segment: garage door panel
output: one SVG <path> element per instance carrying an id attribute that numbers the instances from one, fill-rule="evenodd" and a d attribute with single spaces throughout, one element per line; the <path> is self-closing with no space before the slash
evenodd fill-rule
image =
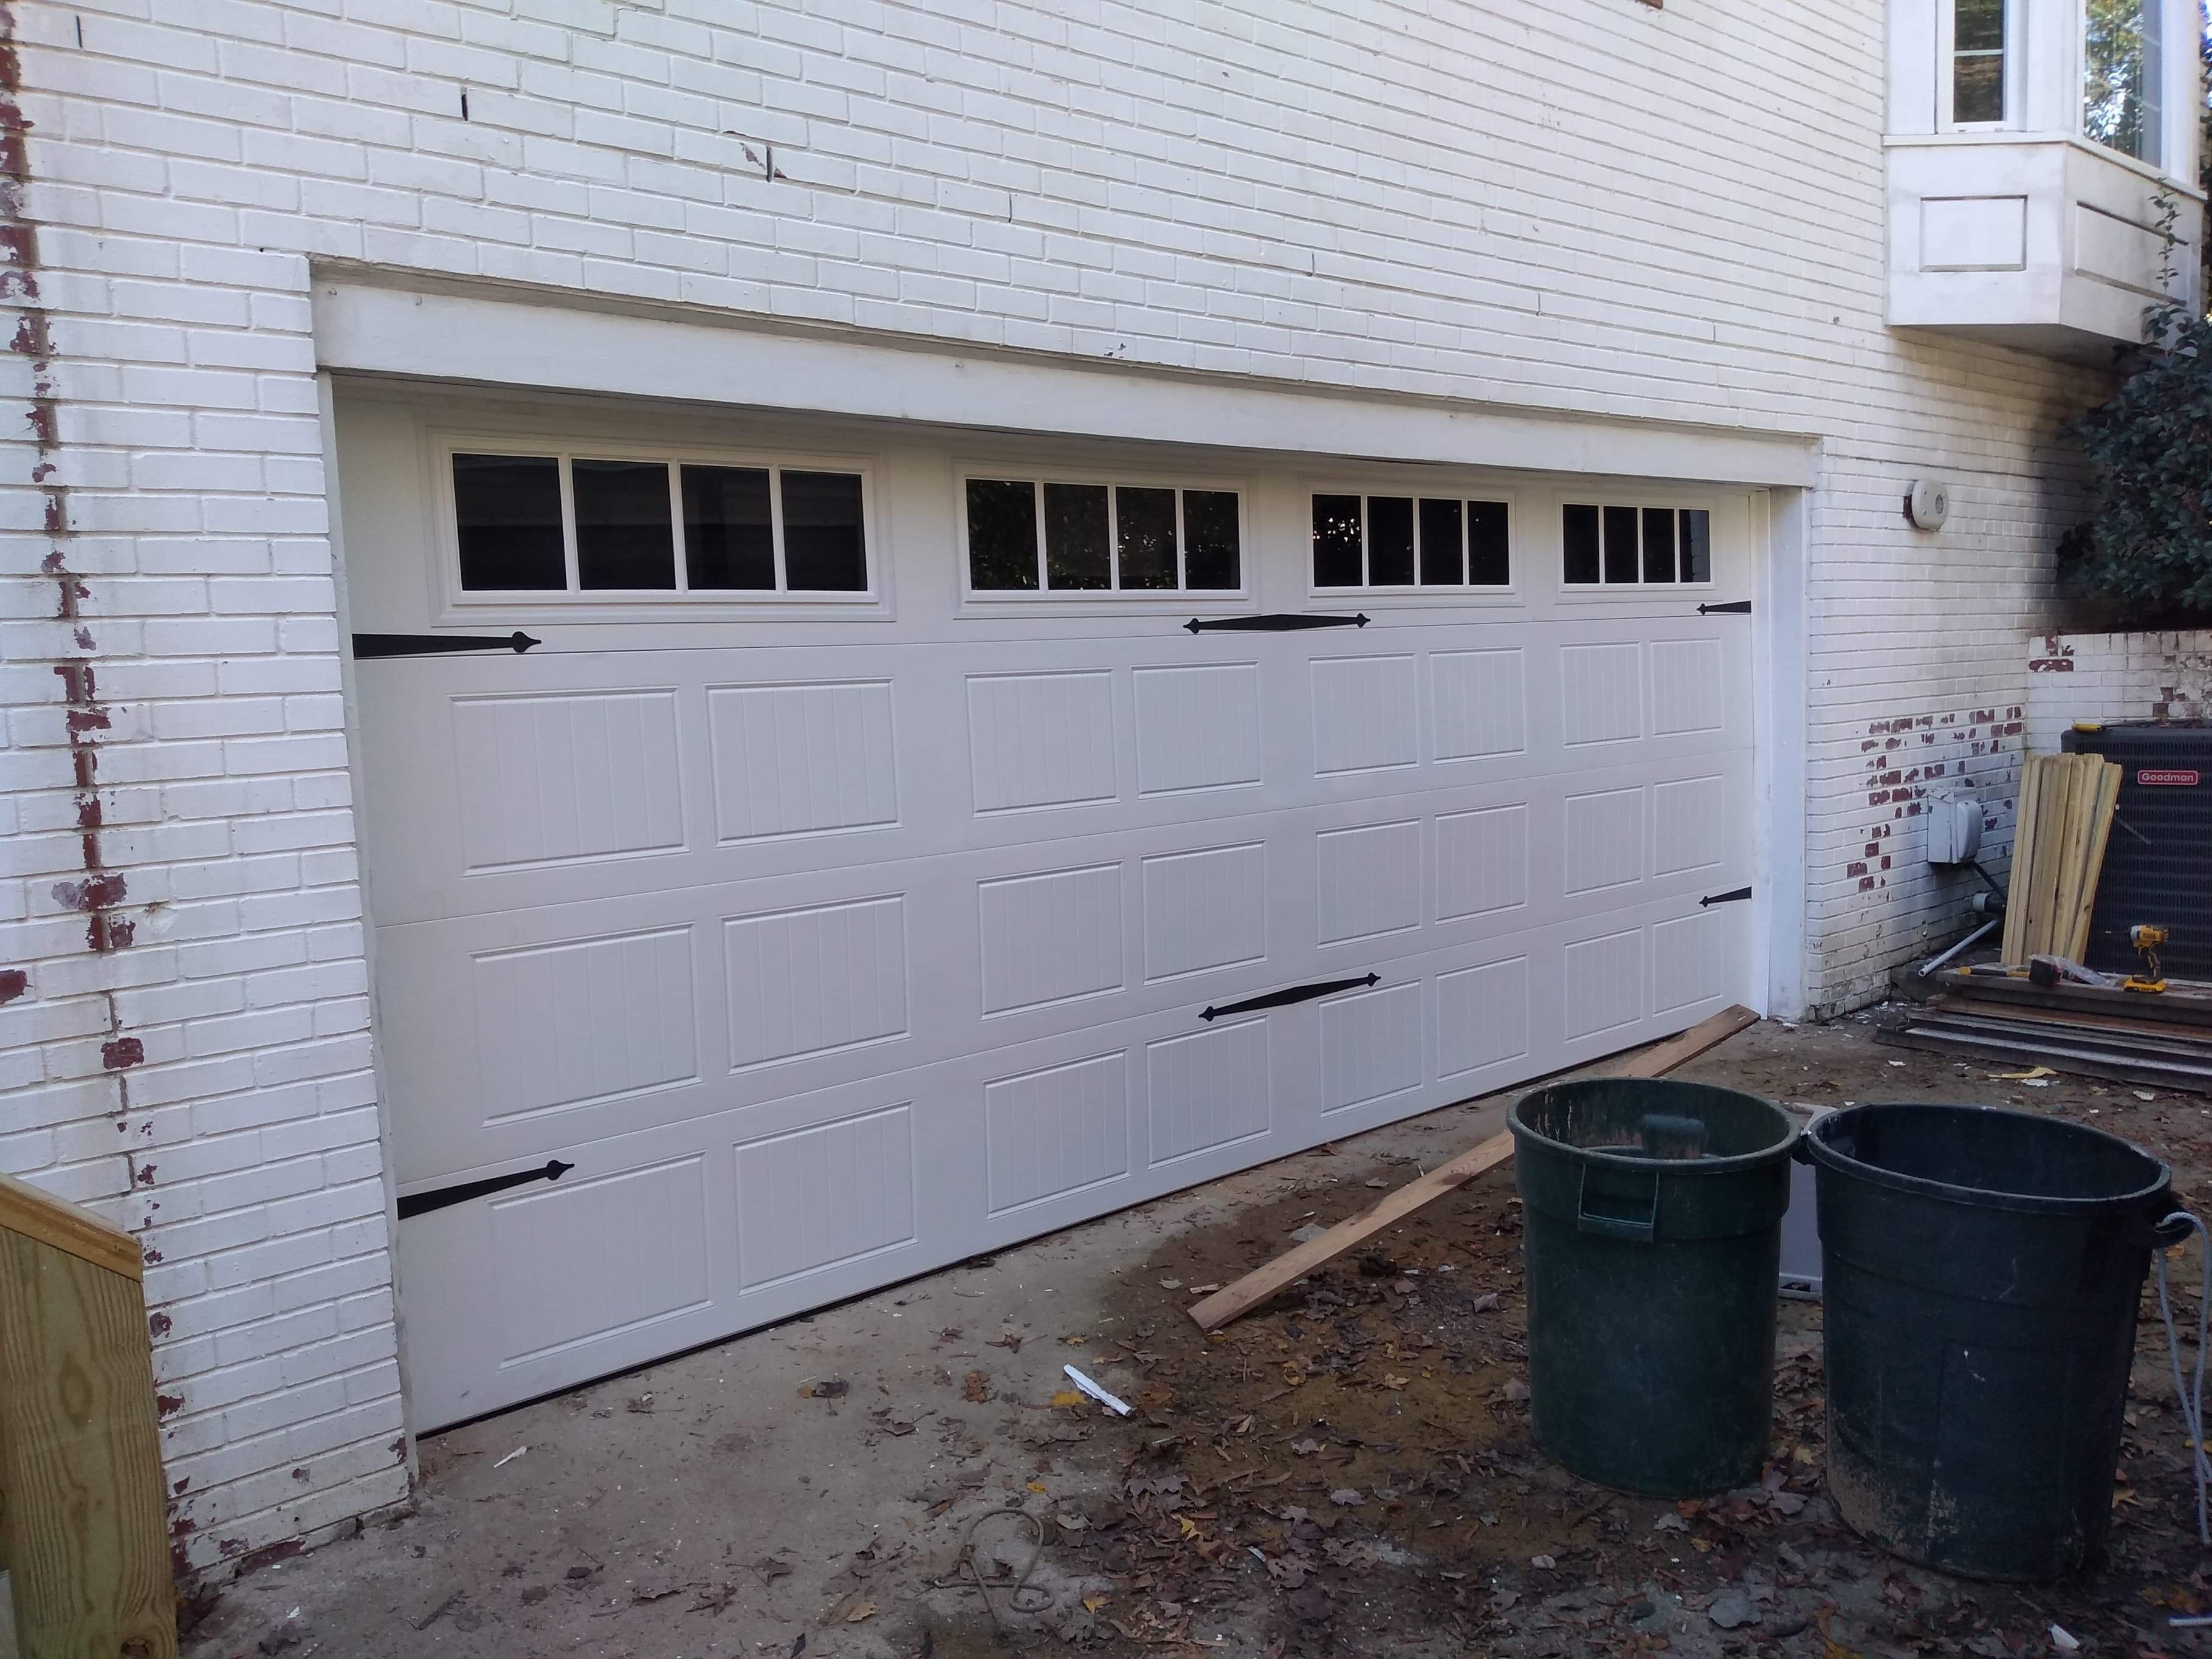
<path id="1" fill-rule="evenodd" d="M 1260 666 L 1255 661 L 1141 666 L 1132 670 L 1137 792 L 1146 797 L 1186 795 L 1200 792 L 1255 789 L 1265 781 Z"/>
<path id="2" fill-rule="evenodd" d="M 1511 592 L 1316 593 L 1304 514 L 1245 514 L 1244 602 L 1097 592 L 963 595 L 953 455 L 890 425 L 869 479 L 872 594 L 848 608 L 800 594 L 464 596 L 438 590 L 430 422 L 390 405 L 358 429 L 378 456 L 347 501 L 347 554 L 364 627 L 532 633 L 533 650 L 373 659 L 357 665 L 367 891 L 375 925 L 380 1060 L 407 1217 L 398 1239 L 416 1422 L 439 1425 L 665 1355 L 1272 1158 L 1668 1034 L 1745 994 L 1749 906 L 1719 901 L 1751 880 L 1751 621 L 1695 610 L 1748 590 L 1747 515 L 1716 494 L 1713 587 L 1570 592 L 1559 586 L 1556 491 L 1516 495 Z M 1192 632 L 1193 619 L 1254 613 L 1266 606 L 1370 619 L 1364 627 Z M 1279 507 L 1300 488 L 1291 461 L 1255 462 Z M 458 1185 L 513 1177 L 498 1190 L 420 1210 Z"/>

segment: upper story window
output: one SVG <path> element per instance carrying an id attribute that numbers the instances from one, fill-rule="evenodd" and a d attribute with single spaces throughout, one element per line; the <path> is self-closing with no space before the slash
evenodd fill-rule
<path id="1" fill-rule="evenodd" d="M 1312 496 L 1313 585 L 1316 588 L 1503 588 L 1510 586 L 1510 512 L 1504 501 L 1454 498 L 1317 493 Z"/>
<path id="2" fill-rule="evenodd" d="M 1948 0 L 1949 125 L 1955 126 L 1999 126 L 2008 118 L 2008 37 L 2012 0 Z"/>
<path id="3" fill-rule="evenodd" d="M 2163 56 L 2162 0 L 2084 0 L 2082 132 L 2090 139 L 2154 166 L 2161 161 Z"/>
<path id="4" fill-rule="evenodd" d="M 1705 509 L 1569 503 L 1562 508 L 1563 579 L 1570 586 L 1621 586 L 1672 584 L 1705 584 L 1711 581 L 1711 514 Z"/>
<path id="5" fill-rule="evenodd" d="M 863 593 L 869 590 L 863 477 L 859 472 L 574 454 L 501 453 L 455 450 L 451 463 L 459 584 L 463 592 L 640 594 L 693 593 L 719 598 L 776 592 Z"/>
<path id="6" fill-rule="evenodd" d="M 969 588 L 977 593 L 1227 591 L 1241 590 L 1241 497 L 1236 490 L 1036 477 L 970 477 L 964 481 L 964 509 Z"/>

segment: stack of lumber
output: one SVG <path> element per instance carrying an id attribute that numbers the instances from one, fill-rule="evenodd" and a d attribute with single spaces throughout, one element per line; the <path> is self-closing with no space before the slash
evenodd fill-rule
<path id="1" fill-rule="evenodd" d="M 2212 1095 L 2212 987 L 2172 981 L 2164 994 L 2149 994 L 2070 983 L 2037 988 L 2023 977 L 1993 976 L 1986 971 L 1939 974 L 1940 993 L 1925 1006 L 1876 1033 L 1881 1040 L 1899 1046 L 1943 1053 L 1994 1069 L 2017 1070 L 2036 1066 L 2118 1081 Z"/>
<path id="2" fill-rule="evenodd" d="M 2062 754 L 2029 757 L 2024 765 L 2002 943 L 2002 962 L 2016 965 L 2045 954 L 2079 961 L 2086 952 L 2092 909 L 2124 769 L 2093 754 Z"/>

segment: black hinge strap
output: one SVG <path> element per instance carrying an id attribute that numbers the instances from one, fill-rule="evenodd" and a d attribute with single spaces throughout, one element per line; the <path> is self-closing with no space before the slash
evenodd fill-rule
<path id="1" fill-rule="evenodd" d="M 1698 615 L 1751 615 L 1753 607 L 1751 600 L 1746 599 L 1717 604 L 1701 604 L 1698 608 Z"/>
<path id="2" fill-rule="evenodd" d="M 1199 1017 L 1209 1022 L 1219 1017 L 1258 1011 L 1298 1003 L 1357 988 L 1370 988 L 1379 982 L 1379 975 L 1371 971 L 1364 976 L 1312 983 L 1265 994 L 1227 1005 L 1206 1007 Z"/>
<path id="3" fill-rule="evenodd" d="M 1366 615 L 1340 616 L 1299 613 L 1268 613 L 1207 619 L 1194 618 L 1183 626 L 1193 634 L 1208 631 L 1248 632 L 1282 632 L 1343 627 L 1365 628 L 1370 620 Z"/>
<path id="4" fill-rule="evenodd" d="M 538 1181 L 556 1182 L 575 1165 L 552 1158 L 542 1168 L 459 1184 L 424 1193 L 402 1196 L 398 1200 L 398 1216 L 404 1219 Z"/>
<path id="5" fill-rule="evenodd" d="M 507 636 L 485 636 L 377 634 L 357 633 L 352 635 L 353 652 L 356 659 L 509 649 L 519 654 L 542 642 L 518 629 Z"/>
<path id="6" fill-rule="evenodd" d="M 1715 905 L 1747 900 L 1753 896 L 1753 890 L 1750 885 L 1717 894 L 1703 896 L 1698 902 L 1702 908 Z"/>

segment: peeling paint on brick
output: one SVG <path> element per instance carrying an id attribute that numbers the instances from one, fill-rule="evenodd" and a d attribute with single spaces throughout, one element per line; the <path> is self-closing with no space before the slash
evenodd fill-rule
<path id="1" fill-rule="evenodd" d="M 134 1036 L 123 1036 L 103 1042 L 101 1050 L 103 1067 L 110 1071 L 118 1071 L 143 1063 L 145 1057 L 143 1040 Z"/>
<path id="2" fill-rule="evenodd" d="M 22 998 L 28 993 L 28 975 L 26 970 L 17 969 L 0 969 L 0 1006 Z"/>

